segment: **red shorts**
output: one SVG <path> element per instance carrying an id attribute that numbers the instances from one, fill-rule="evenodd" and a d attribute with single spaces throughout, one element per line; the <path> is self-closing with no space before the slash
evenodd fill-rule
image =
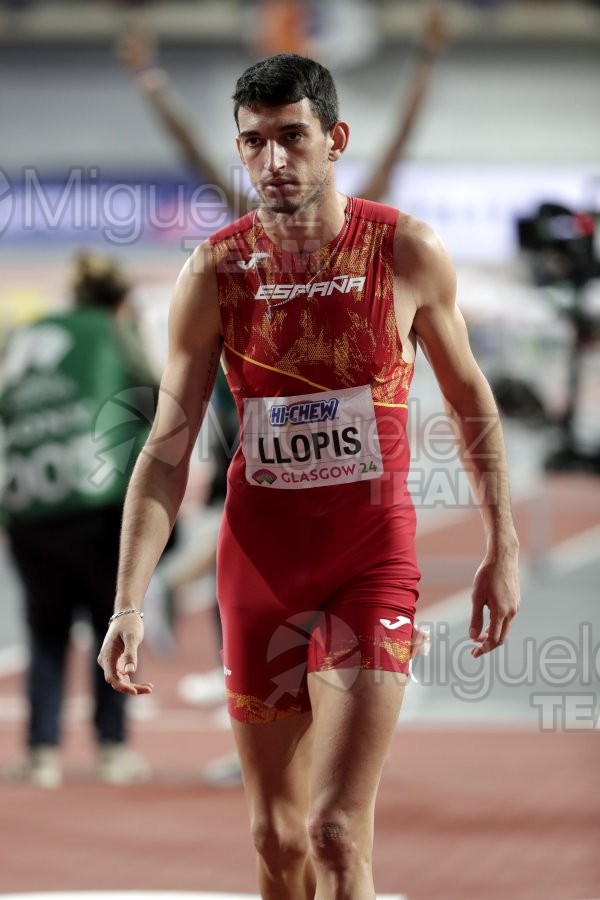
<path id="1" fill-rule="evenodd" d="M 230 485 L 220 534 L 217 565 L 217 590 L 224 632 L 223 657 L 230 715 L 243 722 L 265 722 L 311 709 L 306 674 L 335 668 L 370 669 L 408 673 L 412 631 L 420 577 L 414 550 L 415 513 L 411 504 L 383 507 L 373 503 L 368 483 L 291 492 Z"/>

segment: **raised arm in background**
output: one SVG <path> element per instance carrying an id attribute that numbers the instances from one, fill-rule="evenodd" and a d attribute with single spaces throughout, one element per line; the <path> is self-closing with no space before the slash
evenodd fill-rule
<path id="1" fill-rule="evenodd" d="M 376 164 L 363 187 L 356 191 L 357 196 L 373 201 L 383 201 L 388 193 L 394 168 L 398 162 L 404 158 L 408 143 L 425 103 L 431 83 L 434 66 L 440 53 L 445 49 L 449 39 L 449 30 L 446 18 L 437 4 L 429 4 L 427 9 L 417 51 L 417 58 L 410 75 L 410 81 L 398 112 L 397 125 L 391 139 L 382 156 Z"/>
<path id="2" fill-rule="evenodd" d="M 147 99 L 156 115 L 177 146 L 186 165 L 202 183 L 217 186 L 224 194 L 228 205 L 236 217 L 240 217 L 255 207 L 252 201 L 232 186 L 209 158 L 192 126 L 180 110 L 169 92 L 169 77 L 167 72 L 158 65 L 154 39 L 147 30 L 137 28 L 129 31 L 119 41 L 118 54 L 122 63 L 132 74 L 140 90 Z"/>
<path id="3" fill-rule="evenodd" d="M 126 33 L 119 43 L 119 56 L 125 67 L 132 73 L 139 88 L 146 97 L 160 121 L 176 143 L 186 164 L 203 182 L 217 185 L 224 193 L 228 203 L 237 218 L 255 207 L 250 199 L 233 188 L 215 167 L 207 155 L 195 131 L 175 103 L 168 90 L 169 76 L 158 64 L 154 40 L 146 30 L 136 29 Z M 407 145 L 426 101 L 436 60 L 447 44 L 449 36 L 447 21 L 437 4 L 428 4 L 419 43 L 417 59 L 412 70 L 407 92 L 403 99 L 394 133 L 383 155 L 376 164 L 363 187 L 355 193 L 366 200 L 383 201 L 388 193 L 394 167 L 404 157 Z"/>

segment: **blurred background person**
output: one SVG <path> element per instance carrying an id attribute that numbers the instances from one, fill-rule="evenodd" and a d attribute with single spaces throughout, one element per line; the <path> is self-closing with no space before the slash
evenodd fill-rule
<path id="1" fill-rule="evenodd" d="M 58 787 L 63 779 L 60 759 L 61 717 L 71 625 L 82 612 L 88 615 L 94 635 L 90 659 L 94 699 L 93 724 L 98 753 L 97 776 L 109 783 L 122 784 L 145 780 L 150 772 L 145 762 L 127 746 L 125 703 L 105 682 L 95 662 L 114 600 L 122 503 L 129 473 L 144 441 L 153 412 L 154 380 L 137 333 L 129 300 L 131 285 L 118 265 L 104 256 L 81 254 L 73 261 L 73 310 L 44 317 L 12 333 L 4 350 L 0 403 L 5 479 L 0 505 L 12 555 L 23 584 L 29 651 L 26 687 L 28 704 L 25 759 L 13 769 L 13 776 L 44 788 Z"/>

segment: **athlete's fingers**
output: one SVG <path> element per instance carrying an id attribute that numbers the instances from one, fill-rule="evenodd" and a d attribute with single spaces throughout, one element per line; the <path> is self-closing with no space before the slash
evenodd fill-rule
<path id="1" fill-rule="evenodd" d="M 480 645 L 475 647 L 471 651 L 471 655 L 476 658 L 482 655 L 482 649 L 486 642 L 488 637 L 488 629 L 486 626 L 482 631 L 477 637 L 472 639 Z"/>
<path id="2" fill-rule="evenodd" d="M 499 646 L 505 643 L 508 637 L 509 631 L 512 626 L 513 616 L 507 615 L 504 619 L 501 633 L 499 642 Z"/>
<path id="3" fill-rule="evenodd" d="M 137 650 L 140 638 L 130 631 L 122 633 L 123 651 L 120 656 L 117 665 L 117 672 L 120 674 L 133 674 L 137 669 Z"/>
<path id="4" fill-rule="evenodd" d="M 148 694 L 152 693 L 153 689 L 153 684 L 148 682 L 140 683 L 129 682 L 130 687 L 134 689 L 135 695 Z"/>
<path id="5" fill-rule="evenodd" d="M 103 670 L 105 680 L 115 691 L 132 695 L 151 692 L 153 686 L 148 683 L 132 683 L 129 676 L 135 671 L 137 663 L 137 649 L 138 641 L 133 634 L 109 630 L 96 661 Z"/>
<path id="6" fill-rule="evenodd" d="M 479 599 L 478 595 L 474 594 L 472 601 L 473 607 L 469 630 L 469 635 L 472 640 L 480 640 L 483 633 L 483 614 L 484 602 Z"/>
<path id="7" fill-rule="evenodd" d="M 151 693 L 153 688 L 152 683 L 138 683 L 132 682 L 129 675 L 125 670 L 125 665 L 135 664 L 126 662 L 126 654 L 123 650 L 124 639 L 119 633 L 106 639 L 98 657 L 98 662 L 104 673 L 105 680 L 115 691 L 132 695 Z"/>
<path id="8" fill-rule="evenodd" d="M 485 639 L 481 645 L 473 650 L 472 654 L 475 659 L 480 656 L 490 652 L 499 646 L 503 623 L 505 617 L 500 617 L 493 610 L 490 616 L 490 622 Z"/>
<path id="9" fill-rule="evenodd" d="M 136 694 L 137 692 L 134 686 L 131 682 L 128 676 L 121 675 L 107 665 L 108 666 L 103 666 L 105 681 L 116 691 L 121 693 Z"/>
<path id="10" fill-rule="evenodd" d="M 505 617 L 499 614 L 494 608 L 490 614 L 490 619 L 487 642 L 489 649 L 493 649 L 498 646 Z"/>
<path id="11" fill-rule="evenodd" d="M 487 639 L 488 635 L 488 627 L 484 627 L 481 631 L 477 636 L 470 638 L 479 644 L 483 643 Z"/>
<path id="12" fill-rule="evenodd" d="M 106 681 L 111 684 L 111 679 L 118 679 L 117 664 L 122 651 L 122 642 L 119 635 L 107 635 L 104 641 L 97 659 L 99 666 L 103 669 Z"/>
<path id="13" fill-rule="evenodd" d="M 153 683 L 139 683 L 131 682 L 128 676 L 117 676 L 109 675 L 104 678 L 115 691 L 135 696 L 135 695 L 152 693 L 153 687 Z"/>

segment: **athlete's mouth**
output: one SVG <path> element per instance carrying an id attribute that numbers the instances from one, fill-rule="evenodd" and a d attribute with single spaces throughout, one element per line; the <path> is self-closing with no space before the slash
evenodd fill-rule
<path id="1" fill-rule="evenodd" d="M 264 183 L 264 187 L 280 188 L 286 186 L 290 186 L 298 184 L 292 179 L 279 178 L 270 180 Z"/>

